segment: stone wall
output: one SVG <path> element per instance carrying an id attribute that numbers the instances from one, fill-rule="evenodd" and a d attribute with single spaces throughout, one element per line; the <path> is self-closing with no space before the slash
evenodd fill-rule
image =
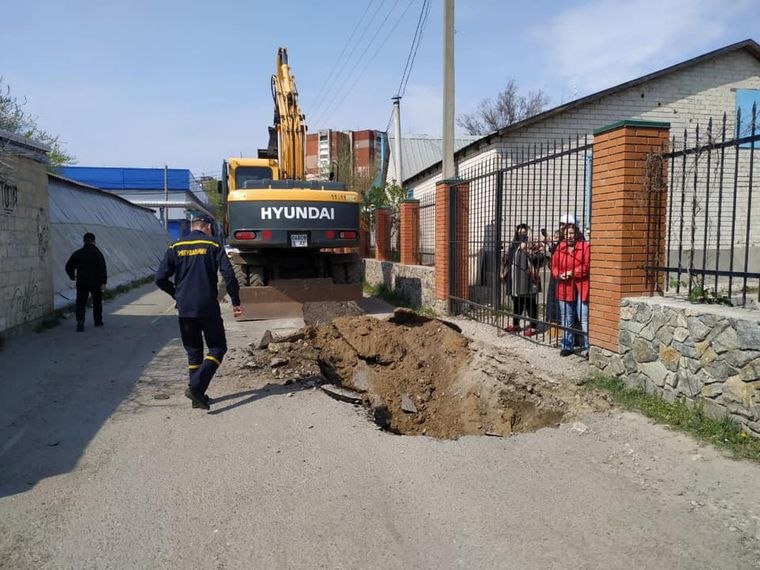
<path id="1" fill-rule="evenodd" d="M 365 281 L 370 285 L 374 286 L 382 284 L 401 295 L 413 306 L 430 308 L 439 313 L 444 314 L 447 310 L 447 302 L 435 299 L 435 268 L 426 266 L 406 265 L 390 262 L 383 262 L 371 259 L 364 259 Z"/>
<path id="2" fill-rule="evenodd" d="M 11 135 L 0 133 L 0 335 L 20 332 L 48 313 L 52 311 L 52 288 L 50 248 L 49 207 L 45 148 Z"/>
<path id="3" fill-rule="evenodd" d="M 749 433 L 760 437 L 760 311 L 712 305 L 696 305 L 681 300 L 645 297 L 622 299 L 620 310 L 619 355 L 593 347 L 590 357 L 591 364 L 606 374 L 623 377 L 628 385 L 642 387 L 669 400 L 680 397 L 693 404 L 701 403 L 709 416 L 719 418 L 728 415 Z"/>

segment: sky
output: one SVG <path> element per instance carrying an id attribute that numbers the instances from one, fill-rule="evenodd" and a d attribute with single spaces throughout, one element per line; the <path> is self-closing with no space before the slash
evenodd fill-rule
<path id="1" fill-rule="evenodd" d="M 22 2 L 3 1 L 1 21 L 4 46 L 0 53 L 0 77 L 44 129 L 57 135 L 80 165 L 189 168 L 195 175 L 219 175 L 225 156 L 256 156 L 256 149 L 266 146 L 273 113 L 270 83 L 278 47 L 287 46 L 301 105 L 310 133 L 322 128 L 385 130 L 389 124 L 392 97 L 398 93 L 424 0 L 204 0 L 41 0 Z M 531 0 L 455 0 L 456 115 L 474 111 L 482 99 L 494 96 L 514 77 L 522 92 L 541 89 L 548 95 L 550 108 L 744 39 L 760 40 L 760 0 Z M 401 134 L 440 136 L 442 128 L 443 36 L 443 0 L 431 0 L 426 22 L 401 99 Z"/>

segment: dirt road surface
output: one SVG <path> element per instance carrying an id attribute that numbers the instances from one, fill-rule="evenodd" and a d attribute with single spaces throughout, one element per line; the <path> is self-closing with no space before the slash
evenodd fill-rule
<path id="1" fill-rule="evenodd" d="M 194 409 L 183 395 L 186 363 L 170 298 L 146 285 L 106 304 L 106 327 L 76 334 L 71 320 L 52 330 L 7 340 L 0 356 L 0 568 L 760 568 L 760 466 L 728 459 L 714 450 L 632 414 L 613 410 L 551 428 L 505 438 L 469 436 L 454 440 L 388 434 L 367 419 L 365 410 L 332 399 L 303 383 L 238 388 L 222 376 L 209 392 L 217 399 L 210 414 Z M 583 373 L 579 363 L 556 359 L 554 350 L 518 343 L 530 364 L 570 378 Z M 265 329 L 290 330 L 299 322 L 236 323 L 226 314 L 230 347 L 241 348 L 261 337 Z M 493 329 L 459 322 L 467 335 L 508 347 L 519 339 L 495 338 Z"/>

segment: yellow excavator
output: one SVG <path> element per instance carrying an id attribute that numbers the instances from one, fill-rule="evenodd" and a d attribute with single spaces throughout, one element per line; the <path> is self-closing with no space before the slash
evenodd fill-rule
<path id="1" fill-rule="evenodd" d="M 326 180 L 305 181 L 305 141 L 307 127 L 298 103 L 298 95 L 286 48 L 279 48 L 276 60 L 276 72 L 270 81 L 274 103 L 274 126 L 269 128 L 269 143 L 267 149 L 259 149 L 257 158 L 229 158 L 224 161 L 219 189 L 222 195 L 227 253 L 233 265 L 241 288 L 240 294 L 245 320 L 301 316 L 303 303 L 323 301 L 359 301 L 362 294 L 363 267 L 360 257 L 351 250 L 359 245 L 360 195 L 340 183 Z"/>

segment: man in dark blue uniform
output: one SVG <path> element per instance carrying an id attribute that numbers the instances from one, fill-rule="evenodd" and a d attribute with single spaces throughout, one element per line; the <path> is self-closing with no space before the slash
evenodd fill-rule
<path id="1" fill-rule="evenodd" d="M 102 311 L 102 291 L 105 287 L 107 280 L 107 271 L 105 259 L 100 250 L 95 246 L 95 234 L 88 232 L 83 235 L 83 247 L 74 252 L 70 257 L 65 266 L 65 270 L 69 278 L 76 281 L 76 300 L 75 311 L 77 324 L 76 331 L 83 332 L 88 297 L 92 296 L 94 327 L 103 326 Z"/>
<path id="2" fill-rule="evenodd" d="M 191 232 L 169 247 L 155 276 L 156 285 L 176 300 L 182 341 L 188 356 L 189 372 L 189 385 L 184 394 L 193 401 L 193 407 L 210 410 L 210 400 L 205 393 L 227 350 L 225 333 L 218 300 L 217 275 L 221 272 L 233 306 L 233 313 L 236 317 L 242 314 L 239 295 L 239 286 L 231 264 L 220 241 L 212 237 L 212 219 L 207 217 L 195 217 L 191 223 Z M 204 337 L 209 353 L 204 357 Z M 174 275 L 174 282 L 169 280 Z"/>

